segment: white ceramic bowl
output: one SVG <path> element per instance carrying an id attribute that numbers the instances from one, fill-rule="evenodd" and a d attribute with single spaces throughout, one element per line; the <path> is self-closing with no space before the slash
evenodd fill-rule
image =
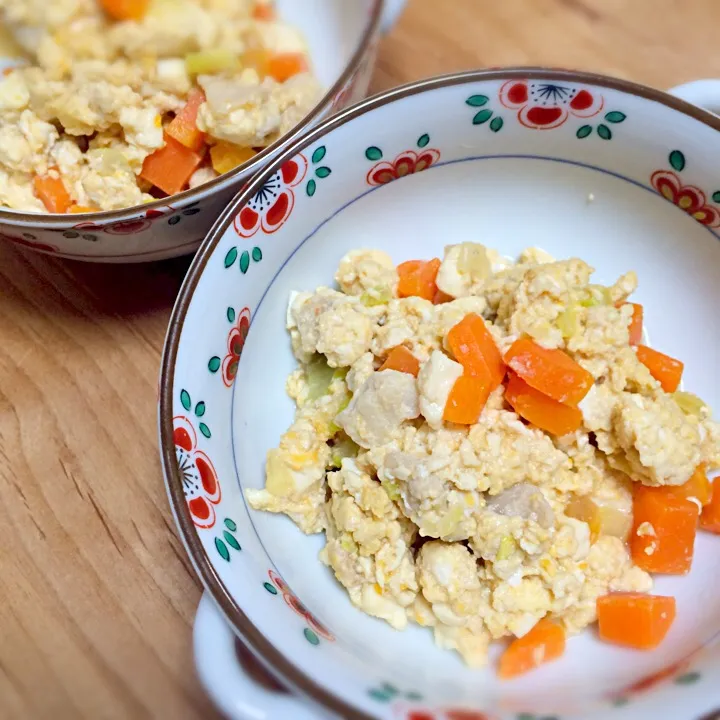
<path id="1" fill-rule="evenodd" d="M 669 94 L 597 75 L 537 69 L 514 69 L 462 74 L 423 82 L 375 97 L 322 124 L 261 173 L 226 211 L 193 263 L 173 314 L 163 362 L 160 413 L 162 454 L 169 494 L 182 536 L 207 593 L 196 620 L 195 649 L 200 676 L 218 705 L 232 719 L 334 717 L 418 720 L 566 720 L 582 718 L 697 720 L 720 710 L 720 537 L 699 535 L 693 569 L 687 577 L 656 577 L 656 592 L 677 597 L 678 617 L 666 641 L 654 653 L 624 650 L 599 642 L 591 629 L 569 640 L 565 657 L 515 681 L 499 682 L 492 667 L 482 671 L 466 669 L 456 654 L 435 647 L 429 631 L 416 627 L 401 633 L 355 609 L 329 570 L 316 559 L 324 538 L 304 536 L 287 517 L 248 511 L 242 488 L 264 486 L 264 456 L 291 422 L 294 407 L 285 393 L 285 378 L 294 365 L 284 324 L 289 292 L 329 283 L 340 258 L 351 248 L 381 246 L 397 261 L 438 255 L 445 244 L 477 240 L 511 255 L 532 244 L 560 257 L 580 256 L 597 268 L 598 281 L 608 283 L 628 269 L 636 269 L 652 343 L 686 362 L 685 386 L 720 407 L 720 325 L 715 318 L 720 297 L 720 119 Z M 266 694 L 243 675 L 232 652 L 235 632 L 295 696 Z M 292 210 L 282 228 L 270 234 L 263 232 L 263 194 L 273 187 Z"/>
<path id="2" fill-rule="evenodd" d="M 201 187 L 183 192 L 167 199 L 124 210 L 61 216 L 21 213 L 0 209 L 0 238 L 44 253 L 89 262 L 148 262 L 195 252 L 219 214 L 250 177 L 326 116 L 338 111 L 366 95 L 375 59 L 380 32 L 390 27 L 406 3 L 402 0 L 276 0 L 280 16 L 301 30 L 308 42 L 314 70 L 327 92 L 315 108 L 295 129 L 242 166 Z M 6 61 L 1 66 L 14 64 Z"/>

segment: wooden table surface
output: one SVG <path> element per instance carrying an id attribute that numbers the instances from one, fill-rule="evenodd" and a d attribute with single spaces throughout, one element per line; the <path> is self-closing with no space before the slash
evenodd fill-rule
<path id="1" fill-rule="evenodd" d="M 195 677 L 191 653 L 191 624 L 201 590 L 176 535 L 166 499 L 156 445 L 156 394 L 159 359 L 170 309 L 190 260 L 185 259 L 146 266 L 93 266 L 47 258 L 5 245 L 0 246 L 0 718 L 62 719 L 216 718 Z M 716 34 L 720 23 L 720 3 L 713 0 L 485 0 L 411 0 L 405 15 L 382 44 L 373 89 L 378 90 L 436 73 L 485 66 L 539 64 L 597 70 L 664 88 L 696 77 L 720 76 Z"/>

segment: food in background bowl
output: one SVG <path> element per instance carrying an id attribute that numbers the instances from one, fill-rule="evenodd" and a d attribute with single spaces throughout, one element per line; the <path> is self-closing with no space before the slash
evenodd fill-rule
<path id="1" fill-rule="evenodd" d="M 486 665 L 490 641 L 516 637 L 501 658 L 499 670 L 502 677 L 516 676 L 563 653 L 566 634 L 575 634 L 598 619 L 601 638 L 638 648 L 657 647 L 675 619 L 674 598 L 645 595 L 653 587 L 649 572 L 683 574 L 690 570 L 698 516 L 712 500 L 706 467 L 720 465 L 720 429 L 701 400 L 679 390 L 683 364 L 643 345 L 643 308 L 627 300 L 638 284 L 635 272 L 625 273 L 610 287 L 590 283 L 593 268 L 579 258 L 558 262 L 542 250 L 527 248 L 515 263 L 476 243 L 447 246 L 443 260 L 404 262 L 396 268 L 390 256 L 378 250 L 353 250 L 342 260 L 335 277 L 338 287 L 292 294 L 286 323 L 300 367 L 289 376 L 286 389 L 297 405 L 295 421 L 268 456 L 266 489 L 245 491 L 253 508 L 288 514 L 305 533 L 325 533 L 328 539 L 320 555 L 359 608 L 401 630 L 411 621 L 433 629 L 438 646 L 457 650 L 470 666 Z"/>
<path id="2" fill-rule="evenodd" d="M 243 164 L 295 126 L 320 100 L 321 88 L 311 71 L 305 44 L 298 30 L 276 18 L 272 3 L 261 0 L 214 1 L 210 0 L 64 0 L 48 4 L 40 0 L 1 0 L 1 20 L 29 57 L 30 65 L 8 68 L 0 83 L 0 206 L 22 212 L 81 213 L 129 208 L 200 185 Z"/>

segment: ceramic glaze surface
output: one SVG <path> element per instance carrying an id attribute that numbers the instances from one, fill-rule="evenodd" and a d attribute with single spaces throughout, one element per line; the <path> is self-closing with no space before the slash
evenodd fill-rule
<path id="1" fill-rule="evenodd" d="M 205 187 L 169 198 L 164 202 L 151 204 L 150 208 L 72 217 L 67 222 L 55 217 L 48 223 L 42 216 L 16 215 L 10 211 L 0 211 L 0 238 L 43 253 L 90 262 L 147 262 L 191 253 L 196 250 L 218 216 L 251 176 L 271 160 L 289 140 L 307 130 L 304 122 L 263 157 Z M 335 112 L 366 96 L 375 57 L 380 26 L 377 20 L 381 6 L 386 5 L 382 0 L 307 0 L 301 4 L 294 0 L 277 0 L 278 13 L 287 21 L 300 29 L 308 42 L 314 71 L 329 93 L 312 114 L 311 127 L 331 112 Z M 335 86 L 346 75 L 344 83 Z"/>
<path id="2" fill-rule="evenodd" d="M 324 702 L 323 689 L 363 716 L 412 720 L 567 720 L 578 718 L 700 718 L 720 708 L 720 610 L 715 600 L 720 593 L 720 538 L 700 533 L 692 572 L 686 578 L 657 577 L 654 592 L 676 596 L 679 616 L 664 644 L 656 652 L 634 652 L 599 643 L 591 629 L 569 640 L 564 658 L 514 682 L 499 682 L 493 669 L 469 670 L 455 654 L 435 647 L 428 631 L 416 626 L 401 633 L 355 609 L 331 573 L 316 557 L 324 538 L 304 536 L 287 518 L 248 510 L 242 489 L 264 486 L 264 457 L 290 423 L 295 407 L 285 393 L 285 378 L 295 365 L 284 323 L 289 292 L 329 284 L 341 257 L 353 247 L 382 247 L 397 261 L 441 255 L 444 244 L 478 241 L 511 256 L 534 244 L 561 258 L 579 256 L 595 267 L 598 282 L 609 283 L 628 268 L 638 271 L 646 324 L 653 344 L 685 362 L 685 388 L 720 408 L 720 329 L 713 316 L 720 296 L 720 139 L 712 117 L 686 106 L 670 107 L 636 86 L 620 86 L 591 75 L 495 72 L 432 82 L 370 102 L 363 111 L 352 111 L 297 146 L 295 154 L 252 186 L 196 260 L 175 313 L 164 366 L 161 426 L 168 487 L 185 540 L 206 584 L 242 635 L 257 630 L 289 664 L 276 669 L 303 691 Z M 293 666 L 305 675 L 289 677 Z"/>

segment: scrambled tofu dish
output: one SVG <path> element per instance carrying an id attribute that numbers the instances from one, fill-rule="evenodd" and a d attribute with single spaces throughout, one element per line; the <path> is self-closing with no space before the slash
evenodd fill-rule
<path id="1" fill-rule="evenodd" d="M 565 638 L 598 621 L 601 639 L 633 647 L 654 648 L 673 624 L 675 599 L 650 595 L 653 573 L 683 574 L 689 571 L 697 528 L 720 533 L 720 486 L 715 494 L 707 473 L 720 464 L 720 428 L 701 399 L 679 389 L 683 364 L 643 344 L 642 306 L 627 301 L 638 281 L 630 271 L 608 287 L 590 283 L 593 268 L 579 258 L 557 261 L 540 249 L 528 249 L 514 262 L 477 243 L 446 247 L 443 260 L 409 261 L 397 267 L 385 252 L 353 250 L 341 262 L 335 278 L 337 286 L 292 294 L 286 322 L 299 366 L 288 378 L 287 390 L 298 406 L 294 422 L 267 457 L 266 488 L 246 491 L 252 508 L 288 515 L 304 533 L 326 533 L 327 543 L 320 555 L 358 608 L 402 631 L 410 621 L 431 629 L 439 647 L 456 650 L 469 666 L 484 666 L 492 640 L 509 639 L 499 667 L 501 677 L 513 677 L 563 653 Z"/>
<path id="2" fill-rule="evenodd" d="M 299 32 L 278 19 L 268 0 L 0 0 L 0 19 L 4 34 L 14 41 L 28 62 L 6 70 L 0 81 L 0 206 L 17 211 L 45 213 L 90 212 L 128 208 L 201 185 L 245 162 L 294 127 L 318 102 L 322 91 L 311 71 L 305 43 Z"/>

